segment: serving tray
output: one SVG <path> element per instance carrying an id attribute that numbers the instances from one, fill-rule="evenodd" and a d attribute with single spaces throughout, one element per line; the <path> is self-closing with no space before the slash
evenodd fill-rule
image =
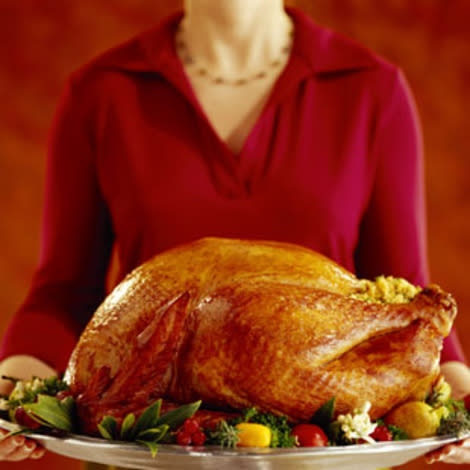
<path id="1" fill-rule="evenodd" d="M 32 434 L 27 436 L 39 442 L 48 450 L 67 457 L 126 468 L 148 470 L 205 470 L 209 469 L 240 470 L 317 470 L 329 469 L 366 470 L 401 465 L 442 446 L 460 440 L 455 436 L 442 436 L 412 440 L 385 442 L 347 446 L 281 449 L 244 448 L 228 449 L 213 446 L 199 447 L 184 447 L 177 445 L 160 444 L 157 455 L 154 459 L 148 449 L 132 443 L 116 442 L 74 434 L 61 438 L 38 434 Z M 0 427 L 9 430 L 20 429 L 16 424 L 0 419 Z"/>

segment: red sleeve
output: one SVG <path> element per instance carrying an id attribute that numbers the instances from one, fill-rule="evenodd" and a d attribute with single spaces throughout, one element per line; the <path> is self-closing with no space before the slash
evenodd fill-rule
<path id="1" fill-rule="evenodd" d="M 80 333 L 103 298 L 105 290 L 105 279 L 113 238 L 108 212 L 99 187 L 94 157 L 94 142 L 86 98 L 79 96 L 74 86 L 69 83 L 62 97 L 52 128 L 47 165 L 45 205 L 41 237 L 40 258 L 29 293 L 24 303 L 14 317 L 3 340 L 0 354 L 2 358 L 15 354 L 28 354 L 39 358 L 60 372 L 64 370 L 71 352 Z"/>
<path id="2" fill-rule="evenodd" d="M 394 75 L 379 111 L 372 146 L 373 160 L 376 165 L 373 192 L 363 219 L 356 256 L 357 273 L 359 277 L 373 278 L 381 274 L 403 277 L 416 285 L 425 285 L 429 283 L 429 275 L 427 255 L 425 201 L 422 139 L 419 121 L 412 96 L 408 86 L 401 72 L 397 71 Z M 464 354 L 454 330 L 451 335 L 445 339 L 441 361 L 456 360 L 465 362 Z"/>

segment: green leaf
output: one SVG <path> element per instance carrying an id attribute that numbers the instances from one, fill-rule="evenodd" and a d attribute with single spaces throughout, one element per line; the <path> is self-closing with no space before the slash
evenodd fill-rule
<path id="1" fill-rule="evenodd" d="M 169 429 L 168 425 L 165 424 L 158 427 L 154 428 L 147 429 L 142 431 L 137 435 L 136 440 L 146 440 L 150 441 L 159 442 L 166 434 Z"/>
<path id="2" fill-rule="evenodd" d="M 132 412 L 125 417 L 125 418 L 121 426 L 121 430 L 120 434 L 121 440 L 126 440 L 130 437 L 132 429 L 135 423 L 135 416 Z"/>
<path id="3" fill-rule="evenodd" d="M 105 439 L 109 439 L 111 440 L 116 438 L 117 434 L 117 422 L 115 418 L 111 416 L 105 416 L 102 420 L 100 424 L 99 423 L 98 428 L 101 434 Z"/>
<path id="4" fill-rule="evenodd" d="M 141 431 L 155 427 L 160 415 L 162 400 L 160 399 L 154 403 L 147 408 L 142 414 L 139 418 L 134 428 L 133 433 L 134 437 L 138 435 Z"/>
<path id="5" fill-rule="evenodd" d="M 136 440 L 136 442 L 142 445 L 147 446 L 150 450 L 152 454 L 152 457 L 155 458 L 157 454 L 158 450 L 158 446 L 156 442 L 150 441 Z"/>
<path id="6" fill-rule="evenodd" d="M 333 420 L 335 404 L 335 397 L 333 397 L 318 409 L 312 417 L 310 421 L 311 423 L 319 426 L 326 429 Z"/>
<path id="7" fill-rule="evenodd" d="M 97 425 L 97 427 L 102 437 L 108 440 L 113 440 L 113 437 L 106 427 L 104 426 L 101 423 Z"/>
<path id="8" fill-rule="evenodd" d="M 243 419 L 245 422 L 249 422 L 252 418 L 258 414 L 258 412 L 256 408 L 254 407 L 250 407 L 252 408 L 245 409 L 243 412 Z"/>
<path id="9" fill-rule="evenodd" d="M 399 427 L 391 425 L 387 425 L 387 428 L 391 431 L 393 440 L 395 441 L 400 440 L 405 440 L 409 439 L 408 435 L 404 430 Z"/>
<path id="10" fill-rule="evenodd" d="M 73 420 L 71 414 L 68 410 L 61 406 L 60 402 L 57 398 L 39 394 L 37 403 L 29 403 L 23 405 L 26 411 L 32 413 L 32 417 L 42 424 L 53 428 L 62 430 L 70 433 L 73 429 Z"/>
<path id="11" fill-rule="evenodd" d="M 201 404 L 201 401 L 197 401 L 192 403 L 181 406 L 179 408 L 172 410 L 165 414 L 160 417 L 155 424 L 158 426 L 163 424 L 167 424 L 171 430 L 174 430 L 180 426 L 187 419 L 194 415 L 194 414 L 199 408 Z"/>
<path id="12" fill-rule="evenodd" d="M 73 397 L 69 396 L 59 401 L 60 406 L 65 410 L 68 414 L 73 415 L 75 407 L 75 401 Z"/>

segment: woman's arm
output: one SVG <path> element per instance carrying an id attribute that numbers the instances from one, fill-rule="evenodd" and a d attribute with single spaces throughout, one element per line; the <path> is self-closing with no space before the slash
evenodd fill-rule
<path id="1" fill-rule="evenodd" d="M 447 382 L 451 385 L 453 398 L 460 400 L 470 394 L 470 371 L 465 363 L 457 361 L 449 361 L 441 364 L 441 371 Z"/>
<path id="2" fill-rule="evenodd" d="M 357 272 L 360 277 L 372 278 L 383 273 L 403 277 L 418 285 L 426 285 L 429 281 L 426 247 L 426 220 L 425 216 L 423 156 L 420 127 L 412 97 L 407 85 L 402 75 L 398 73 L 393 80 L 381 111 L 381 115 L 377 123 L 372 149 L 375 154 L 376 168 L 375 184 L 369 205 L 363 219 L 356 257 Z M 465 358 L 454 329 L 450 336 L 444 340 L 442 372 L 453 388 L 454 396 L 459 399 L 470 393 L 470 374 L 465 362 Z M 438 460 L 450 463 L 470 463 L 470 440 L 454 445 L 447 446 L 427 455 L 428 464 Z"/>
<path id="3" fill-rule="evenodd" d="M 359 276 L 371 278 L 383 274 L 403 277 L 414 283 L 422 285 L 428 283 L 429 277 L 427 259 L 425 203 L 424 196 L 423 153 L 421 133 L 416 111 L 407 85 L 400 71 L 396 71 L 389 76 L 379 101 L 376 123 L 370 146 L 372 156 L 371 160 L 375 168 L 374 184 L 368 205 L 363 217 L 356 254 L 356 268 Z"/>
<path id="4" fill-rule="evenodd" d="M 417 285 L 425 285 L 429 283 L 429 274 L 427 258 L 426 221 L 424 180 L 423 147 L 419 120 L 409 88 L 402 74 L 398 70 L 392 76 L 383 92 L 371 148 L 375 169 L 375 183 L 367 209 L 364 215 L 359 236 L 359 242 L 356 252 L 356 267 L 358 276 L 372 278 L 384 274 L 402 277 Z M 455 332 L 452 331 L 451 335 L 445 339 L 442 360 L 465 362 L 465 357 Z"/>
<path id="5" fill-rule="evenodd" d="M 110 219 L 105 201 L 102 194 L 96 164 L 96 150 L 93 111 L 94 102 L 87 90 L 69 83 L 63 95 L 55 118 L 50 140 L 47 167 L 45 205 L 41 237 L 40 260 L 28 295 L 25 302 L 14 317 L 4 338 L 0 355 L 0 359 L 17 354 L 34 356 L 59 372 L 65 369 L 69 356 L 82 330 L 105 295 L 105 280 L 113 239 Z"/>

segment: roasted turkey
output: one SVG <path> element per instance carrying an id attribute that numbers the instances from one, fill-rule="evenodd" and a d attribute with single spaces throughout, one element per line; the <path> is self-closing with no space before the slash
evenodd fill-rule
<path id="1" fill-rule="evenodd" d="M 361 280 L 320 254 L 292 244 L 207 238 L 159 254 L 129 274 L 102 303 L 84 331 L 70 359 L 66 376 L 76 400 L 83 432 L 95 434 L 102 417 L 109 414 L 119 419 L 131 411 L 137 413 L 160 397 L 178 404 L 200 399 L 211 409 L 236 410 L 254 406 L 263 411 L 286 415 L 293 421 L 308 420 L 318 407 L 335 396 L 337 413 L 348 412 L 368 401 L 372 403 L 370 414 L 373 419 L 380 417 L 396 405 L 407 400 L 425 398 L 439 371 L 439 359 L 443 338 L 448 335 L 457 310 L 453 298 L 436 286 L 412 290 L 408 298 L 383 299 L 376 295 L 374 283 Z"/>

